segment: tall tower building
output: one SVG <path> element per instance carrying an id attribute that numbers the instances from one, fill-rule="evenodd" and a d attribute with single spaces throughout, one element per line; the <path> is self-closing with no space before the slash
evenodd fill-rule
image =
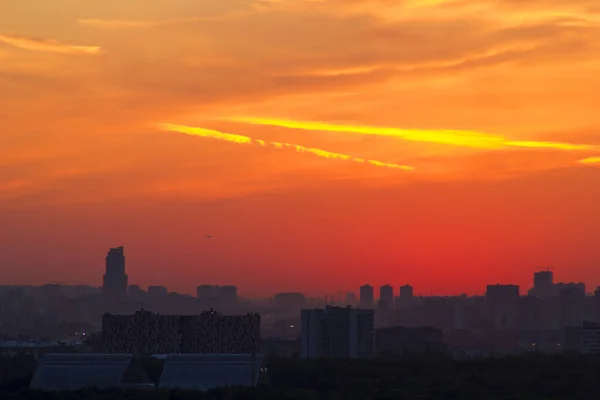
<path id="1" fill-rule="evenodd" d="M 374 290 L 373 286 L 367 284 L 360 287 L 360 297 L 359 301 L 360 305 L 361 308 L 370 309 L 372 309 L 374 305 Z"/>
<path id="2" fill-rule="evenodd" d="M 103 294 L 111 298 L 122 298 L 127 295 L 128 277 L 125 272 L 125 258 L 123 245 L 115 248 L 110 249 L 106 257 L 106 271 L 103 278 Z"/>

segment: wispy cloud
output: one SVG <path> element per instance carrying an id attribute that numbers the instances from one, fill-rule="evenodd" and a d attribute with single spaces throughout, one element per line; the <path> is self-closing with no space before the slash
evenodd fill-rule
<path id="1" fill-rule="evenodd" d="M 48 52 L 66 54 L 97 54 L 101 51 L 99 46 L 82 46 L 66 44 L 55 40 L 45 39 L 26 37 L 18 35 L 0 34 L 0 42 L 11 46 L 26 50 L 42 52 Z"/>
<path id="2" fill-rule="evenodd" d="M 397 128 L 354 125 L 345 125 L 311 121 L 300 121 L 252 117 L 229 117 L 227 121 L 246 123 L 256 125 L 262 125 L 273 126 L 312 131 L 340 132 L 389 137 L 393 137 L 406 140 L 487 149 L 499 149 L 509 147 L 556 149 L 563 150 L 592 150 L 598 148 L 598 146 L 586 144 L 577 144 L 556 142 L 534 141 L 511 141 L 500 136 L 473 131 L 447 130 L 403 129 Z"/>
<path id="3" fill-rule="evenodd" d="M 83 26 L 87 26 L 100 29 L 125 29 L 148 28 L 204 22 L 214 22 L 250 16 L 256 14 L 256 11 L 251 11 L 249 12 L 237 12 L 229 14 L 208 16 L 180 18 L 159 20 L 139 20 L 117 19 L 103 19 L 99 18 L 83 19 L 78 19 L 77 23 Z"/>
<path id="4" fill-rule="evenodd" d="M 157 126 L 162 130 L 167 131 L 184 133 L 190 135 L 211 138 L 239 144 L 255 144 L 263 147 L 269 145 L 279 149 L 288 148 L 296 150 L 298 152 L 312 154 L 324 158 L 365 163 L 380 167 L 405 170 L 414 170 L 414 167 L 379 161 L 353 157 L 346 154 L 337 153 L 315 148 L 306 147 L 301 145 L 281 142 L 269 142 L 240 135 L 220 132 L 220 131 L 195 127 L 165 123 L 161 123 Z"/>
<path id="5" fill-rule="evenodd" d="M 122 20 L 100 19 L 79 19 L 77 24 L 103 29 L 114 29 L 137 28 L 157 27 L 202 21 L 211 20 L 210 18 L 190 17 L 192 18 L 187 18 L 168 20 Z"/>
<path id="6" fill-rule="evenodd" d="M 600 157 L 587 157 L 589 158 L 584 158 L 586 159 L 579 160 L 579 163 L 588 165 L 592 165 L 592 164 L 596 165 L 600 165 Z"/>

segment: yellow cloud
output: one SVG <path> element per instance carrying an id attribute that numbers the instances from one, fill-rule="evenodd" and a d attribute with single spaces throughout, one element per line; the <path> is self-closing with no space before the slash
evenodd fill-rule
<path id="1" fill-rule="evenodd" d="M 302 153 L 309 153 L 324 158 L 351 161 L 359 163 L 367 163 L 375 166 L 395 169 L 410 170 L 414 170 L 414 167 L 382 162 L 375 160 L 365 160 L 360 158 L 356 158 L 345 154 L 331 152 L 324 150 L 315 148 L 311 148 L 295 144 L 278 142 L 266 142 L 262 140 L 258 140 L 245 136 L 220 132 L 215 130 L 165 123 L 161 123 L 157 125 L 161 130 L 184 133 L 189 135 L 212 138 L 239 144 L 257 144 L 263 146 L 270 145 L 279 149 L 290 148 Z"/>
<path id="2" fill-rule="evenodd" d="M 564 150 L 590 150 L 598 148 L 598 146 L 585 144 L 576 144 L 555 142 L 521 141 L 508 141 L 501 136 L 472 131 L 449 130 L 400 129 L 396 128 L 353 125 L 344 125 L 310 121 L 300 121 L 251 117 L 232 117 L 225 120 L 251 124 L 273 126 L 313 131 L 341 132 L 400 138 L 404 140 L 443 144 L 486 149 L 499 149 L 509 147 L 536 148 L 548 148 Z"/>
<path id="3" fill-rule="evenodd" d="M 69 45 L 58 41 L 45 39 L 30 38 L 14 35 L 0 34 L 0 42 L 22 49 L 33 51 L 58 53 L 67 54 L 96 54 L 100 52 L 100 46 L 81 46 Z"/>
<path id="4" fill-rule="evenodd" d="M 589 157 L 581 160 L 579 160 L 579 163 L 584 164 L 599 164 L 600 166 L 600 157 Z"/>
<path id="5" fill-rule="evenodd" d="M 564 150 L 570 151 L 571 150 L 594 150 L 597 146 L 585 144 L 579 144 L 563 143 L 555 142 L 521 141 L 505 141 L 504 144 L 506 146 L 528 148 L 544 148 Z"/>
<path id="6" fill-rule="evenodd" d="M 475 132 L 464 131 L 446 130 L 432 131 L 363 126 L 356 126 L 342 125 L 319 122 L 310 122 L 276 119 L 245 117 L 235 117 L 226 119 L 229 121 L 247 123 L 257 125 L 266 125 L 314 131 L 341 132 L 401 138 L 405 140 L 458 145 L 481 148 L 497 148 L 502 147 L 502 138 L 491 136 Z"/>

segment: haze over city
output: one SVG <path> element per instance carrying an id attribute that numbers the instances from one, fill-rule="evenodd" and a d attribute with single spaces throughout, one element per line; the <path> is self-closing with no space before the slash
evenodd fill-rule
<path id="1" fill-rule="evenodd" d="M 551 265 L 558 280 L 584 282 L 590 290 L 600 285 L 598 233 L 600 194 L 600 85 L 598 44 L 600 12 L 596 1 L 408 1 L 391 3 L 380 0 L 220 0 L 36 1 L 1 2 L 0 8 L 0 284 L 39 284 L 55 282 L 101 286 L 107 248 L 126 245 L 129 283 L 145 286 L 159 283 L 174 291 L 193 293 L 199 284 L 237 285 L 242 296 L 267 296 L 280 291 L 299 291 L 312 295 L 358 290 L 359 285 L 412 284 L 418 294 L 482 294 L 487 284 L 508 283 L 530 287 L 532 272 Z"/>

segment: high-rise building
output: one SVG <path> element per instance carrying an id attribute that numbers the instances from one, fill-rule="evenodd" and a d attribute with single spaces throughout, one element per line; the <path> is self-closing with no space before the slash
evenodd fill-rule
<path id="1" fill-rule="evenodd" d="M 374 304 L 374 289 L 372 285 L 367 284 L 360 287 L 360 296 L 359 303 L 361 308 L 368 309 L 373 308 Z"/>
<path id="2" fill-rule="evenodd" d="M 495 329 L 516 329 L 518 325 L 518 313 L 519 291 L 519 286 L 515 285 L 498 285 L 488 285 L 486 290 L 485 303 L 486 312 L 488 319 L 492 322 Z"/>
<path id="3" fill-rule="evenodd" d="M 547 287 L 552 285 L 553 283 L 553 273 L 551 270 L 548 269 L 534 273 L 534 287 Z"/>
<path id="4" fill-rule="evenodd" d="M 413 304 L 414 296 L 414 291 L 412 286 L 407 284 L 400 287 L 399 295 L 397 303 L 399 307 L 400 307 L 404 308 L 409 307 Z"/>
<path id="5" fill-rule="evenodd" d="M 319 358 L 323 357 L 340 358 L 353 358 L 368 357 L 374 354 L 374 310 L 355 309 L 348 307 L 336 307 L 328 306 L 323 309 L 305 309 L 301 311 L 301 352 L 302 358 Z"/>
<path id="6" fill-rule="evenodd" d="M 127 295 L 128 281 L 128 277 L 125 271 L 125 262 L 124 249 L 123 245 L 118 247 L 109 249 L 106 258 L 106 270 L 103 279 L 103 294 L 111 298 L 116 299 L 125 297 Z"/>
<path id="7" fill-rule="evenodd" d="M 412 299 L 414 296 L 414 290 L 412 286 L 410 285 L 404 285 L 400 287 L 400 297 L 404 299 Z"/>
<path id="8" fill-rule="evenodd" d="M 121 315 L 105 314 L 102 323 L 102 336 L 105 353 L 138 354 L 165 354 L 182 353 L 211 354 L 258 354 L 260 349 L 260 316 L 256 314 L 251 314 L 239 316 L 230 316 L 211 311 L 207 311 L 197 315 L 182 316 L 178 315 L 163 315 L 141 310 L 132 315 Z"/>
<path id="9" fill-rule="evenodd" d="M 585 291 L 579 287 L 569 287 L 560 290 L 558 298 L 559 306 L 559 323 L 561 328 L 581 327 L 584 321 L 584 313 Z"/>
<path id="10" fill-rule="evenodd" d="M 388 310 L 394 307 L 394 290 L 392 286 L 387 284 L 380 287 L 379 307 L 383 310 Z"/>

